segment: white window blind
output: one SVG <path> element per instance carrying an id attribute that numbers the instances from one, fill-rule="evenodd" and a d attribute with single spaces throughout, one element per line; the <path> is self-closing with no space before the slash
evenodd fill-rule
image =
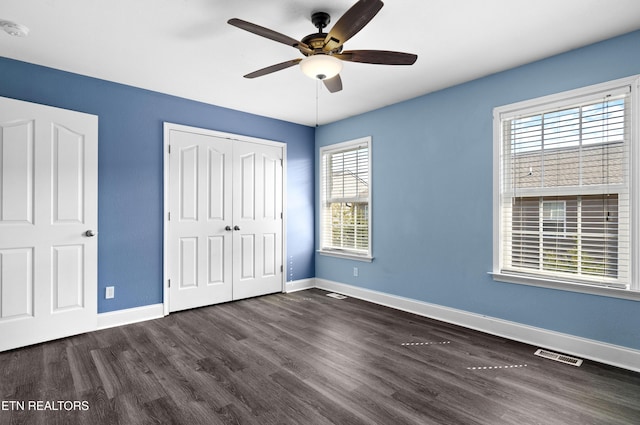
<path id="1" fill-rule="evenodd" d="M 548 105 L 536 106 L 501 116 L 500 197 L 500 272 L 537 276 L 575 283 L 629 288 L 631 275 L 630 148 L 631 135 L 630 90 L 629 86 Z"/>
<path id="2" fill-rule="evenodd" d="M 321 212 L 321 251 L 340 252 L 354 255 L 370 257 L 371 252 L 370 233 L 370 138 L 332 145 L 321 150 L 321 189 L 322 193 Z"/>

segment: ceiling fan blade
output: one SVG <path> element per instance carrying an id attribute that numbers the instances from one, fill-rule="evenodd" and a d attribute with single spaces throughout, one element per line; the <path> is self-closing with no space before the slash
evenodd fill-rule
<path id="1" fill-rule="evenodd" d="M 417 55 L 408 53 L 391 51 L 375 50 L 355 50 L 353 51 L 345 51 L 340 54 L 334 54 L 333 56 L 346 61 L 375 64 L 392 65 L 411 65 L 417 61 Z"/>
<path id="2" fill-rule="evenodd" d="M 244 78 L 250 78 L 250 79 L 262 76 L 281 70 L 288 68 L 295 65 L 299 64 L 302 59 L 296 59 L 269 66 L 259 70 L 253 72 L 244 76 Z"/>
<path id="3" fill-rule="evenodd" d="M 322 80 L 326 88 L 332 93 L 334 93 L 342 90 L 343 87 L 341 78 L 339 74 L 329 79 L 326 79 Z"/>
<path id="4" fill-rule="evenodd" d="M 255 34 L 267 38 L 296 48 L 305 53 L 313 53 L 313 50 L 309 46 L 302 42 L 285 35 L 261 26 L 236 18 L 233 18 L 228 21 L 229 24 Z"/>
<path id="5" fill-rule="evenodd" d="M 378 0 L 359 0 L 343 15 L 340 18 L 332 28 L 325 39 L 324 51 L 333 51 L 339 48 L 348 40 L 360 31 L 380 10 L 384 5 L 382 1 Z"/>

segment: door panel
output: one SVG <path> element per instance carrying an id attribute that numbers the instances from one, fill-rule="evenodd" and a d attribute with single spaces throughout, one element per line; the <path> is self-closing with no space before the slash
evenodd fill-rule
<path id="1" fill-rule="evenodd" d="M 209 194 L 208 198 L 209 214 L 209 220 L 225 220 L 225 215 L 226 201 L 225 192 L 229 189 L 224 186 L 228 183 L 225 172 L 227 155 L 224 154 L 211 147 L 208 148 L 209 162 L 208 166 L 209 178 Z"/>
<path id="2" fill-rule="evenodd" d="M 53 133 L 52 160 L 52 172 L 51 179 L 53 187 L 53 223 L 83 223 L 84 193 L 83 183 L 84 175 L 83 164 L 84 138 L 82 134 L 70 130 L 54 124 Z"/>
<path id="3" fill-rule="evenodd" d="M 218 284 L 224 284 L 225 276 L 226 253 L 225 252 L 225 237 L 220 236 L 209 237 L 209 264 L 208 283 L 209 285 Z"/>
<path id="4" fill-rule="evenodd" d="M 97 326 L 97 237 L 86 236 L 86 230 L 97 231 L 97 165 L 98 118 L 91 115 L 0 97 L 0 336 L 0 351 L 94 330 Z"/>
<path id="5" fill-rule="evenodd" d="M 81 308 L 84 306 L 83 293 L 83 289 L 85 285 L 82 270 L 84 259 L 83 247 L 80 244 L 75 246 L 54 246 L 52 249 L 53 259 L 52 263 L 53 267 L 53 290 L 52 311 L 55 313 L 68 309 Z"/>
<path id="6" fill-rule="evenodd" d="M 180 289 L 193 288 L 197 287 L 198 281 L 198 237 L 192 237 L 190 238 L 182 238 L 179 240 L 180 246 L 180 260 L 179 264 L 180 268 L 180 274 L 179 285 Z"/>
<path id="7" fill-rule="evenodd" d="M 255 197 L 256 193 L 255 188 L 256 165 L 254 153 L 249 153 L 251 154 L 240 156 L 240 173 L 237 174 L 235 180 L 237 181 L 236 188 L 239 188 L 240 198 L 240 218 L 246 220 L 254 220 L 255 216 Z"/>
<path id="8" fill-rule="evenodd" d="M 256 257 L 254 235 L 248 234 L 242 234 L 240 237 L 240 249 L 239 268 L 241 271 L 237 277 L 236 282 L 255 278 L 255 271 Z"/>
<path id="9" fill-rule="evenodd" d="M 263 234 L 263 245 L 262 250 L 264 255 L 263 264 L 264 264 L 263 271 L 263 277 L 274 276 L 276 273 L 277 263 L 277 257 L 275 254 L 277 250 L 277 236 L 274 232 L 269 234 Z"/>
<path id="10" fill-rule="evenodd" d="M 0 315 L 0 320 L 22 317 L 33 316 L 33 249 L 29 248 L 25 249 L 12 249 L 0 250 L 0 292 L 1 296 Z"/>
<path id="11" fill-rule="evenodd" d="M 278 176 L 280 163 L 275 157 L 263 157 L 263 165 L 264 175 L 263 179 L 264 185 L 264 207 L 262 210 L 263 214 L 262 218 L 265 220 L 277 220 L 277 215 L 281 212 L 281 207 L 277 203 L 282 201 L 277 192 L 277 186 L 281 180 Z"/>
<path id="12" fill-rule="evenodd" d="M 180 181 L 179 185 L 180 189 L 180 220 L 183 222 L 198 220 L 198 213 L 199 155 L 199 145 L 190 145 L 179 150 L 180 168 L 179 177 Z"/>
<path id="13" fill-rule="evenodd" d="M 1 126 L 0 143 L 0 159 L 2 159 L 0 177 L 0 221 L 4 224 L 11 222 L 18 223 L 31 224 L 33 220 L 34 178 L 33 168 L 34 164 L 34 120 L 11 122 Z"/>

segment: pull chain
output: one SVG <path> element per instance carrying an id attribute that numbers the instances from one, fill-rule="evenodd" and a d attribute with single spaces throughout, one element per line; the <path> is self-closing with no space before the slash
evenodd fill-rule
<path id="1" fill-rule="evenodd" d="M 319 86 L 321 81 L 322 80 L 318 79 L 316 81 L 316 127 L 320 126 L 319 125 Z"/>

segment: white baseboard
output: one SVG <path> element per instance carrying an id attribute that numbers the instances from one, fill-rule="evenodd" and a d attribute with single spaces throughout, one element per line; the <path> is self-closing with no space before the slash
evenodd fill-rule
<path id="1" fill-rule="evenodd" d="M 287 282 L 285 288 L 285 293 L 290 293 L 308 289 L 315 288 L 315 281 L 314 277 L 309 279 L 305 279 Z"/>
<path id="2" fill-rule="evenodd" d="M 315 288 L 339 293 L 389 307 L 472 329 L 513 340 L 591 360 L 634 371 L 640 372 L 640 351 L 620 346 L 535 327 L 429 303 L 322 279 L 315 278 Z"/>
<path id="3" fill-rule="evenodd" d="M 135 323 L 164 317 L 164 309 L 163 304 L 155 304 L 151 305 L 133 308 L 98 314 L 98 330 Z"/>

